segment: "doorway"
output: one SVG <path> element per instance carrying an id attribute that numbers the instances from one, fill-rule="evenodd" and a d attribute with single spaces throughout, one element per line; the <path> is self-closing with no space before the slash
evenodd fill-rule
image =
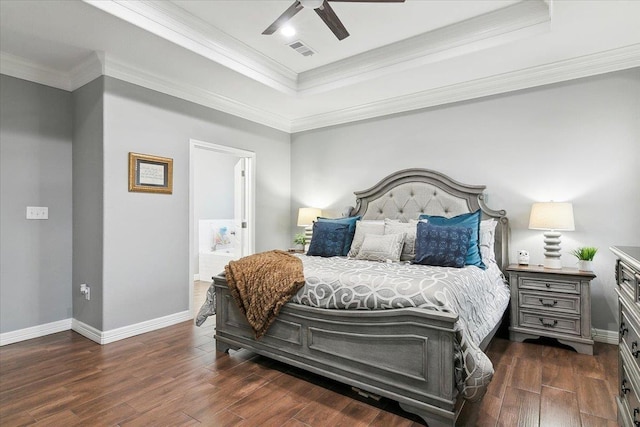
<path id="1" fill-rule="evenodd" d="M 254 253 L 255 241 L 255 153 L 248 151 L 192 139 L 190 143 L 190 155 L 189 172 L 190 178 L 189 195 L 189 309 L 193 318 L 202 303 L 195 301 L 195 296 L 202 297 L 202 281 L 211 283 L 211 276 L 220 272 L 228 261 Z M 198 292 L 194 291 L 196 283 L 200 283 Z"/>

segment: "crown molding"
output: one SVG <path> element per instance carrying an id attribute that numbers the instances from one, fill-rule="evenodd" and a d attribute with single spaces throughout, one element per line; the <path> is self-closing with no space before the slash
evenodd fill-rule
<path id="1" fill-rule="evenodd" d="M 93 52 L 84 60 L 73 68 L 70 72 L 66 72 L 46 67 L 36 63 L 4 52 L 0 52 L 0 73 L 22 79 L 67 91 L 73 91 L 87 83 L 104 74 L 104 53 Z"/>
<path id="2" fill-rule="evenodd" d="M 75 90 L 79 88 L 104 74 L 105 72 L 105 52 L 93 52 L 84 59 L 84 60 L 73 68 L 69 73 L 69 78 L 71 85 L 71 91 Z"/>
<path id="3" fill-rule="evenodd" d="M 72 90 L 71 82 L 68 73 L 42 66 L 33 62 L 28 61 L 24 59 L 4 52 L 0 52 L 0 73 L 10 76 L 68 91 Z"/>
<path id="4" fill-rule="evenodd" d="M 381 47 L 298 74 L 168 1 L 83 0 L 84 2 L 204 57 L 275 89 L 290 95 L 308 95 L 327 91 L 368 80 L 391 73 L 428 64 L 505 43 L 550 29 L 551 16 L 551 0 L 532 0 L 524 1 L 472 18 Z"/>
<path id="5" fill-rule="evenodd" d="M 298 94 L 311 94 L 334 89 L 389 74 L 448 59 L 506 43 L 549 30 L 551 21 L 549 5 L 541 0 L 519 2 L 507 7 L 456 23 L 375 49 L 298 74 Z"/>
<path id="6" fill-rule="evenodd" d="M 290 119 L 280 115 L 235 100 L 190 84 L 165 78 L 159 75 L 150 73 L 110 58 L 106 56 L 104 74 L 131 83 L 205 106 L 279 130 L 290 133 Z"/>
<path id="7" fill-rule="evenodd" d="M 263 55 L 232 37 L 169 2 L 139 0 L 141 1 L 111 0 L 83 0 L 84 2 L 171 42 L 215 62 L 275 89 L 288 94 L 295 94 L 297 87 L 297 74 L 279 63 Z"/>
<path id="8" fill-rule="evenodd" d="M 0 73 L 69 91 L 74 90 L 101 75 L 106 75 L 246 119 L 284 132 L 293 133 L 425 108 L 492 95 L 627 69 L 640 66 L 640 43 L 625 47 L 483 78 L 378 101 L 316 115 L 297 118 L 287 117 L 243 103 L 201 88 L 144 71 L 113 59 L 102 53 L 94 53 L 69 73 L 65 73 L 40 66 L 9 54 L 0 52 Z"/>
<path id="9" fill-rule="evenodd" d="M 0 51 L 0 73 L 52 87 L 68 91 L 73 91 L 102 75 L 113 77 L 156 91 L 180 98 L 270 127 L 285 132 L 291 132 L 291 119 L 232 99 L 177 80 L 167 79 L 159 75 L 150 73 L 111 58 L 101 52 L 95 52 L 90 55 L 82 62 L 67 73 L 47 68 L 26 60 Z"/>
<path id="10" fill-rule="evenodd" d="M 499 94 L 611 72 L 637 67 L 640 67 L 640 43 L 629 46 L 516 71 L 483 78 L 378 101 L 322 114 L 293 119 L 291 125 L 291 133 L 304 131 L 420 109 L 487 96 Z"/>

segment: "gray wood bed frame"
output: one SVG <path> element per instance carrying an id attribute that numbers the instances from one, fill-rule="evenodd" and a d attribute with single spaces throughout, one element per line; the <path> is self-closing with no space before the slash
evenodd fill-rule
<path id="1" fill-rule="evenodd" d="M 232 299 L 223 276 L 215 276 L 214 284 L 217 297 L 216 308 L 216 347 L 219 352 L 244 348 L 285 363 L 350 385 L 368 393 L 396 400 L 404 410 L 419 415 L 430 427 L 443 426 L 454 426 L 463 402 L 458 396 L 454 375 L 454 323 L 459 319 L 457 315 L 416 308 L 370 311 L 329 310 L 288 303 L 262 339 L 256 341 L 252 330 Z M 362 215 L 364 219 L 398 218 L 405 221 L 424 212 L 433 215 L 453 216 L 482 209 L 483 219 L 497 218 L 495 249 L 498 264 L 504 270 L 507 264 L 508 222 L 505 210 L 495 211 L 484 205 L 483 186 L 472 186 L 459 183 L 440 173 L 424 169 L 405 169 L 388 176 L 370 189 L 355 193 L 357 206 L 351 211 L 351 215 Z M 498 326 L 482 343 L 481 348 L 486 348 Z"/>

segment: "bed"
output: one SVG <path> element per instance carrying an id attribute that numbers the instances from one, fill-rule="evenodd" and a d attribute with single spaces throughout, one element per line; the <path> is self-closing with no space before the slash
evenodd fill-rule
<path id="1" fill-rule="evenodd" d="M 265 335 L 258 341 L 231 295 L 223 275 L 214 277 L 210 297 L 215 291 L 216 349 L 223 352 L 244 348 L 285 363 L 350 385 L 365 395 L 381 396 L 397 401 L 404 410 L 419 415 L 430 427 L 454 425 L 468 392 L 481 398 L 482 391 L 476 392 L 471 381 L 490 381 L 493 370 L 480 370 L 480 379 L 465 377 L 464 369 L 469 347 L 477 354 L 486 347 L 497 330 L 508 301 L 508 291 L 493 316 L 492 324 L 483 326 L 489 330 L 473 340 L 461 336 L 462 317 L 454 310 L 442 310 L 413 307 L 373 310 L 351 310 L 322 308 L 304 305 L 302 293 L 285 305 Z M 440 173 L 425 169 L 404 169 L 388 176 L 367 190 L 355 192 L 356 205 L 350 212 L 350 216 L 360 216 L 363 221 L 391 219 L 407 222 L 416 219 L 422 214 L 450 217 L 480 210 L 483 220 L 495 220 L 493 247 L 497 274 L 507 265 L 508 222 L 505 211 L 488 209 L 484 201 L 484 186 L 461 184 Z M 407 265 L 403 269 L 414 276 L 413 266 Z M 471 266 L 472 274 L 481 269 Z M 346 260 L 334 259 L 332 265 Z M 376 268 L 387 268 L 381 262 Z"/>

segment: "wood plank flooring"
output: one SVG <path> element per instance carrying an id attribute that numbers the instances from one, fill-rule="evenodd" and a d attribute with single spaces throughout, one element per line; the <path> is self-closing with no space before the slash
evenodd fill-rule
<path id="1" fill-rule="evenodd" d="M 213 319 L 209 319 L 200 329 L 188 322 L 102 346 L 70 331 L 0 347 L 0 426 L 171 426 L 194 425 L 217 426 L 414 426 L 425 425 L 419 419 L 401 410 L 396 403 L 385 399 L 378 402 L 362 398 L 343 385 L 242 350 L 229 355 L 215 352 Z M 459 426 L 616 426 L 615 397 L 617 372 L 617 346 L 596 343 L 594 356 L 585 356 L 562 348 L 536 343 L 516 343 L 496 337 L 487 352 L 495 367 L 496 373 L 485 397 L 478 403 L 465 405 L 459 420 Z"/>

